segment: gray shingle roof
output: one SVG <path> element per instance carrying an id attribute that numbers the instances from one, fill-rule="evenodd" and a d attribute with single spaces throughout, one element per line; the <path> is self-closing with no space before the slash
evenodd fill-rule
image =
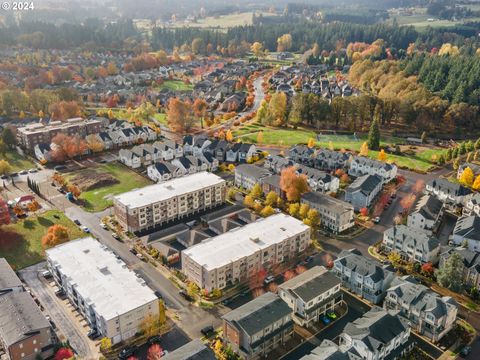
<path id="1" fill-rule="evenodd" d="M 453 233 L 454 235 L 461 236 L 468 239 L 476 240 L 480 241 L 480 217 L 474 216 L 470 216 L 466 217 L 463 217 L 458 220 L 455 226 Z"/>
<path id="2" fill-rule="evenodd" d="M 0 295 L 3 288 L 4 289 L 22 286 L 22 283 L 18 277 L 8 263 L 5 258 L 0 258 Z"/>
<path id="3" fill-rule="evenodd" d="M 172 352 L 162 357 L 163 360 L 215 360 L 216 358 L 212 350 L 208 347 L 199 339 L 195 339 L 184 345 Z"/>
<path id="4" fill-rule="evenodd" d="M 419 201 L 416 206 L 415 212 L 417 212 L 427 219 L 432 220 L 436 220 L 443 206 L 443 203 L 435 197 L 428 195 L 424 195 Z"/>
<path id="5" fill-rule="evenodd" d="M 338 213 L 342 213 L 346 211 L 352 211 L 354 206 L 344 201 L 340 200 L 328 195 L 323 194 L 319 192 L 312 192 L 308 192 L 302 195 L 301 198 L 302 200 L 313 204 L 317 204 L 326 207 L 333 210 Z"/>
<path id="6" fill-rule="evenodd" d="M 450 195 L 457 196 L 464 196 L 470 194 L 471 192 L 469 189 L 457 183 L 454 183 L 442 178 L 432 180 L 427 184 L 433 188 Z"/>
<path id="7" fill-rule="evenodd" d="M 50 324 L 40 311 L 30 294 L 26 292 L 21 292 L 17 293 L 10 293 L 0 296 L 0 336 L 5 344 L 9 346 L 29 337 L 32 334 L 42 329 L 49 328 Z"/>
<path id="8" fill-rule="evenodd" d="M 258 180 L 267 176 L 271 175 L 271 173 L 267 170 L 261 167 L 255 165 L 249 164 L 240 164 L 242 165 L 238 165 L 235 169 L 235 172 L 237 172 L 245 176 L 247 176 Z"/>
<path id="9" fill-rule="evenodd" d="M 382 184 L 382 180 L 379 176 L 375 175 L 366 175 L 359 177 L 351 184 L 347 187 L 346 191 L 352 192 L 360 190 L 363 194 L 368 195 L 381 184 Z"/>
<path id="10" fill-rule="evenodd" d="M 221 318 L 240 328 L 247 334 L 251 336 L 257 333 L 269 325 L 283 318 L 291 313 L 291 310 L 283 300 L 275 294 L 270 292 L 267 292 L 244 305 L 226 314 Z"/>
<path id="11" fill-rule="evenodd" d="M 372 259 L 367 258 L 358 253 L 354 250 L 343 250 L 339 255 L 335 262 L 339 261 L 343 266 L 348 268 L 352 271 L 357 273 L 365 277 L 370 277 L 375 282 L 385 279 L 389 273 L 393 273 L 395 271 L 388 266 L 382 266 Z"/>
<path id="12" fill-rule="evenodd" d="M 389 228 L 384 233 L 388 236 L 395 239 L 398 243 L 403 244 L 410 244 L 417 250 L 429 252 L 434 249 L 440 246 L 440 242 L 434 237 L 429 235 L 425 232 L 415 228 L 412 228 L 402 224 Z"/>

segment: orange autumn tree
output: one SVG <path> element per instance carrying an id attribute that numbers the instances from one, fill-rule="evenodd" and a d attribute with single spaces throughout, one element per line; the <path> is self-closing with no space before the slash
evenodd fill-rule
<path id="1" fill-rule="evenodd" d="M 69 241 L 69 235 L 68 230 L 64 225 L 56 224 L 49 227 L 46 234 L 42 238 L 41 242 L 44 250 L 60 244 Z"/>
<path id="2" fill-rule="evenodd" d="M 71 159 L 77 156 L 84 154 L 88 150 L 88 146 L 85 140 L 82 139 L 78 136 L 69 136 L 62 133 L 58 133 L 52 140 L 53 147 L 52 152 L 52 159 L 57 162 L 62 162 L 67 159 Z"/>
<path id="3" fill-rule="evenodd" d="M 193 104 L 193 112 L 195 116 L 196 117 L 200 119 L 201 123 L 201 127 L 203 128 L 203 120 L 206 114 L 207 108 L 207 104 L 205 100 L 204 99 L 196 98 Z"/>
<path id="4" fill-rule="evenodd" d="M 189 131 L 192 127 L 194 123 L 194 115 L 192 111 L 192 106 L 190 102 L 186 101 L 185 102 L 177 98 L 171 98 L 168 103 L 166 114 L 167 114 L 167 118 L 168 124 L 171 130 L 178 133 L 184 133 Z"/>
<path id="5" fill-rule="evenodd" d="M 290 165 L 290 167 L 283 169 L 281 173 L 280 184 L 281 189 L 285 192 L 287 197 L 288 201 L 298 201 L 301 195 L 309 190 L 307 179 L 305 175 L 297 175 L 294 167 Z"/>

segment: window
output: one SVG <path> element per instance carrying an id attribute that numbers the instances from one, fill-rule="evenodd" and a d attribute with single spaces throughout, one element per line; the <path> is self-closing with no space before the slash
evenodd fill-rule
<path id="1" fill-rule="evenodd" d="M 23 343 L 20 343 L 19 346 L 20 349 L 24 348 L 23 347 Z M 22 357 L 23 357 L 23 356 L 22 355 Z"/>
<path id="2" fill-rule="evenodd" d="M 36 344 L 37 342 L 37 340 L 35 338 L 33 341 L 33 344 Z"/>

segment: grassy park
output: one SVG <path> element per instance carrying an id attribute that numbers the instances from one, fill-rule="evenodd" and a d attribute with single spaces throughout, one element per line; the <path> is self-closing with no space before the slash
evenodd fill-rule
<path id="1" fill-rule="evenodd" d="M 125 192 L 151 184 L 149 180 L 131 170 L 122 164 L 116 163 L 108 163 L 75 171 L 65 176 L 67 181 L 76 183 L 82 189 L 82 183 L 88 181 L 92 188 L 81 193 L 79 200 L 85 210 L 93 212 L 101 211 L 111 206 L 113 202 L 112 198 L 116 195 Z M 109 179 L 113 181 L 106 181 L 94 183 L 95 178 Z"/>
<path id="2" fill-rule="evenodd" d="M 317 132 L 307 129 L 299 128 L 295 129 L 291 128 L 277 128 L 269 127 L 256 123 L 251 123 L 234 131 L 234 136 L 243 141 L 257 143 L 258 131 L 263 133 L 262 145 L 268 145 L 281 146 L 286 148 L 296 144 L 306 144 L 310 138 L 316 139 Z M 406 154 L 400 155 L 388 154 L 388 161 L 391 161 L 400 167 L 422 171 L 427 171 L 434 166 L 432 159 L 433 156 L 438 156 L 445 150 L 430 148 L 418 147 L 413 154 Z M 359 151 L 362 144 L 366 140 L 366 136 L 360 136 L 357 138 L 347 135 L 321 135 L 320 140 L 315 142 L 315 146 L 325 148 L 332 146 L 335 150 L 342 150 Z M 381 144 L 382 146 L 399 144 L 403 142 L 402 138 L 390 137 L 382 137 Z M 378 158 L 378 151 L 374 151 L 370 150 L 368 156 L 374 159 Z"/>
<path id="3" fill-rule="evenodd" d="M 167 89 L 173 91 L 189 91 L 193 90 L 193 85 L 191 84 L 185 84 L 185 82 L 180 80 L 166 80 L 160 85 L 155 88 L 160 89 L 158 90 Z"/>
<path id="4" fill-rule="evenodd" d="M 17 172 L 23 170 L 27 170 L 35 167 L 35 164 L 31 161 L 19 154 L 18 152 L 10 150 L 7 150 L 4 157 L 2 154 L 2 159 L 7 160 L 11 166 L 12 168 L 11 172 Z"/>
<path id="5" fill-rule="evenodd" d="M 2 226 L 0 230 L 0 257 L 4 257 L 16 270 L 35 264 L 43 260 L 44 256 L 41 241 L 42 237 L 46 234 L 49 227 L 54 224 L 59 224 L 68 228 L 71 240 L 84 236 L 82 230 L 77 226 L 60 211 L 50 210 L 35 216 L 31 216 L 8 225 Z"/>

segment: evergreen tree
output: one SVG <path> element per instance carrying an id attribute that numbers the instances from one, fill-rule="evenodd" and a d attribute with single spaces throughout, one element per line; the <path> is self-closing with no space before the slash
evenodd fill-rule
<path id="1" fill-rule="evenodd" d="M 378 122 L 375 118 L 370 127 L 370 130 L 368 136 L 368 148 L 372 150 L 378 150 L 380 145 L 380 134 Z"/>
<path id="2" fill-rule="evenodd" d="M 448 161 L 450 161 L 452 158 L 452 152 L 453 152 L 451 148 L 447 149 L 445 156 L 445 160 Z"/>
<path id="3" fill-rule="evenodd" d="M 459 155 L 463 155 L 465 154 L 467 150 L 466 151 L 466 146 L 465 142 L 462 142 L 459 147 Z"/>
<path id="4" fill-rule="evenodd" d="M 475 150 L 479 150 L 480 148 L 480 137 L 479 140 L 478 138 L 474 144 L 474 146 Z"/>
<path id="5" fill-rule="evenodd" d="M 440 285 L 454 291 L 458 291 L 461 290 L 462 283 L 462 279 L 463 265 L 462 259 L 458 253 L 453 253 L 446 261 L 443 267 L 436 271 L 436 276 L 437 280 Z"/>

